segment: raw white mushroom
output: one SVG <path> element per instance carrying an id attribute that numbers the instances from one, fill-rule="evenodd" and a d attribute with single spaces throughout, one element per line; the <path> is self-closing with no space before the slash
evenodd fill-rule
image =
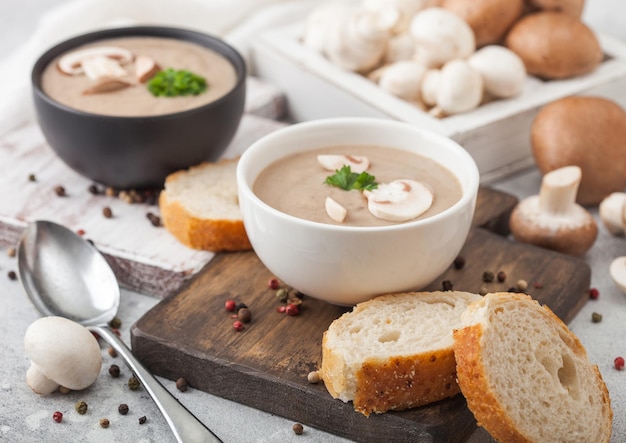
<path id="1" fill-rule="evenodd" d="M 32 360 L 26 376 L 28 384 L 34 392 L 43 395 L 47 395 L 55 391 L 61 386 L 73 390 L 82 390 L 94 383 L 100 372 L 102 361 L 100 349 L 97 340 L 87 328 L 73 321 L 60 317 L 51 316 L 41 318 L 32 323 L 27 329 L 24 340 L 26 354 Z"/>
<path id="2" fill-rule="evenodd" d="M 622 256 L 614 259 L 610 264 L 609 273 L 613 281 L 620 289 L 626 295 L 626 256 Z"/>
<path id="3" fill-rule="evenodd" d="M 604 225 L 611 234 L 616 235 L 622 235 L 625 233 L 626 225 L 626 193 L 620 192 L 615 192 L 604 198 L 599 205 L 599 215 Z"/>
<path id="4" fill-rule="evenodd" d="M 438 69 L 428 69 L 425 73 L 422 80 L 421 89 L 421 98 L 423 103 L 429 106 L 435 106 L 437 102 L 437 95 L 439 90 L 441 79 L 441 71 Z"/>
<path id="5" fill-rule="evenodd" d="M 325 202 L 325 209 L 330 218 L 339 223 L 342 223 L 345 219 L 347 215 L 347 209 L 335 200 L 327 196 Z"/>
<path id="6" fill-rule="evenodd" d="M 392 30 L 396 34 L 400 34 L 405 32 L 409 27 L 412 17 L 418 12 L 437 3 L 437 0 L 364 0 L 363 5 L 366 9 L 377 11 L 392 7 L 399 11 L 400 15 L 399 19 Z"/>
<path id="7" fill-rule="evenodd" d="M 436 105 L 431 112 L 435 115 L 451 115 L 468 111 L 475 109 L 480 105 L 483 95 L 483 82 L 481 74 L 471 67 L 466 60 L 456 59 L 448 62 L 442 67 L 436 97 Z"/>
<path id="8" fill-rule="evenodd" d="M 402 33 L 391 38 L 388 43 L 384 58 L 384 63 L 389 64 L 405 60 L 409 60 L 413 58 L 415 50 L 415 43 L 411 35 L 407 33 Z"/>
<path id="9" fill-rule="evenodd" d="M 350 166 L 352 172 L 360 173 L 366 171 L 369 167 L 370 163 L 367 157 L 363 156 L 347 155 L 323 154 L 317 156 L 318 163 L 325 169 L 331 171 L 335 171 L 340 169 L 344 166 Z"/>
<path id="10" fill-rule="evenodd" d="M 495 97 L 502 98 L 508 98 L 516 96 L 522 92 L 527 76 L 525 66 L 521 58 L 511 50 L 505 47 L 496 45 L 490 45 L 479 49 L 468 58 L 468 63 L 481 74 L 484 83 L 485 91 Z"/>
<path id="11" fill-rule="evenodd" d="M 411 220 L 419 216 L 431 207 L 433 200 L 433 193 L 428 187 L 421 183 L 413 180 L 405 179 L 400 179 L 392 182 L 379 184 L 376 189 L 363 191 L 363 195 L 368 199 L 368 210 L 376 217 L 387 221 L 402 222 Z"/>
<path id="12" fill-rule="evenodd" d="M 302 39 L 303 45 L 311 49 L 321 53 L 326 49 L 330 32 L 336 25 L 341 20 L 350 13 L 353 7 L 345 3 L 330 2 L 326 2 L 317 6 L 310 12 L 305 21 L 304 33 Z"/>
<path id="13" fill-rule="evenodd" d="M 356 72 L 367 72 L 380 64 L 386 50 L 387 44 L 391 36 L 391 29 L 395 23 L 392 15 L 387 13 L 383 15 L 363 9 L 358 9 L 335 24 L 330 30 L 325 52 L 330 61 L 343 69 Z"/>
<path id="14" fill-rule="evenodd" d="M 60 71 L 66 74 L 73 75 L 83 74 L 84 73 L 82 64 L 86 60 L 97 57 L 106 57 L 117 61 L 118 63 L 123 65 L 132 61 L 134 57 L 132 52 L 122 48 L 107 46 L 100 46 L 98 47 L 94 47 L 76 50 L 63 55 L 59 60 L 57 64 Z"/>
<path id="15" fill-rule="evenodd" d="M 458 16 L 447 10 L 437 7 L 432 7 L 418 12 L 413 18 L 410 25 L 410 32 L 416 43 L 415 59 L 429 68 L 437 68 L 449 61 L 456 59 L 463 59 L 469 57 L 476 49 L 474 33 L 468 24 Z"/>
<path id="16" fill-rule="evenodd" d="M 414 102 L 420 102 L 420 93 L 422 80 L 427 69 L 422 65 L 414 61 L 400 61 L 386 67 L 382 72 L 378 83 L 381 88 L 387 92 L 404 100 Z"/>

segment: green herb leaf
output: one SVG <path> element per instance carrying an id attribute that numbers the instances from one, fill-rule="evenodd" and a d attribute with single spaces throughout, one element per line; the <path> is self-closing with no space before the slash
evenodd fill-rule
<path id="1" fill-rule="evenodd" d="M 346 190 L 371 190 L 376 189 L 378 185 L 375 181 L 375 177 L 365 171 L 360 173 L 352 172 L 350 166 L 345 165 L 340 169 L 335 171 L 335 174 L 326 178 L 324 183 Z"/>
<path id="2" fill-rule="evenodd" d="M 155 74 L 147 84 L 148 90 L 155 96 L 173 97 L 178 96 L 195 95 L 199 95 L 207 89 L 207 84 L 205 79 L 187 70 L 175 70 L 170 67 Z"/>

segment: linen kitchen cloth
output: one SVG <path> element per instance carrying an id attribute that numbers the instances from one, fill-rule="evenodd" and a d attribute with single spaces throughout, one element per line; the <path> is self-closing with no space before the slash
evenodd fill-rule
<path id="1" fill-rule="evenodd" d="M 34 34 L 21 46 L 0 62 L 0 72 L 4 73 L 0 87 L 0 136 L 24 122 L 34 119 L 34 111 L 31 98 L 30 73 L 35 60 L 49 48 L 66 39 L 83 33 L 106 28 L 136 25 L 161 25 L 187 28 L 221 37 L 239 50 L 247 60 L 250 45 L 255 35 L 265 29 L 303 19 L 307 13 L 317 2 L 312 0 L 72 0 L 49 11 L 42 17 Z"/>

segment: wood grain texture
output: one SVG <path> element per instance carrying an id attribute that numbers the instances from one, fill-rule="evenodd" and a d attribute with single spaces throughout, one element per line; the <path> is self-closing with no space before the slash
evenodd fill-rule
<path id="1" fill-rule="evenodd" d="M 192 387 L 358 441 L 367 442 L 465 442 L 476 428 L 476 424 L 461 395 L 416 409 L 366 417 L 354 411 L 351 404 L 332 399 L 322 384 L 307 383 L 307 374 L 321 364 L 321 338 L 330 323 L 347 309 L 305 297 L 300 315 L 291 317 L 275 312 L 280 303 L 266 284 L 272 276 L 252 252 L 219 255 L 181 291 L 158 304 L 131 328 L 132 351 L 156 374 L 173 380 L 184 376 Z M 529 281 L 529 293 L 552 308 L 563 320 L 569 321 L 587 300 L 590 280 L 590 268 L 582 260 L 528 245 L 516 243 L 484 229 L 473 228 L 461 253 L 467 262 L 461 271 L 451 267 L 432 283 L 428 290 L 440 289 L 443 280 L 450 280 L 455 289 L 474 292 L 506 290 L 521 279 Z M 227 298 L 249 305 L 253 318 L 242 333 L 233 330 L 231 314 L 223 308 Z M 481 202 L 509 202 L 496 208 L 494 218 L 505 217 L 516 201 L 484 187 Z M 484 283 L 481 276 L 485 270 L 507 272 L 505 282 Z M 491 211 L 481 207 L 475 221 L 488 226 L 501 226 L 485 215 Z M 542 284 L 540 289 L 533 286 L 534 281 Z"/>

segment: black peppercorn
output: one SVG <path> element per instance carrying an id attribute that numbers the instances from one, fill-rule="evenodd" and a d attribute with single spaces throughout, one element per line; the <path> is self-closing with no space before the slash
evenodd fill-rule
<path id="1" fill-rule="evenodd" d="M 56 186 L 55 185 L 54 191 L 57 195 L 57 196 L 61 197 L 66 196 L 66 192 L 64 187 L 60 185 Z"/>
<path id="2" fill-rule="evenodd" d="M 297 435 L 302 435 L 302 434 L 304 430 L 303 425 L 299 423 L 295 423 L 292 428 L 294 433 Z"/>
<path id="3" fill-rule="evenodd" d="M 147 419 L 146 416 L 143 416 L 138 419 L 139 424 L 142 425 L 145 423 L 146 423 Z"/>
<path id="4" fill-rule="evenodd" d="M 113 217 L 113 213 L 110 207 L 105 207 L 102 209 L 102 213 L 105 218 L 111 218 Z"/>
<path id="5" fill-rule="evenodd" d="M 183 378 L 180 378 L 176 380 L 176 386 L 178 390 L 182 392 L 186 392 L 188 389 L 188 385 L 187 381 Z"/>
<path id="6" fill-rule="evenodd" d="M 455 269 L 459 270 L 463 268 L 465 264 L 465 258 L 461 256 L 457 256 L 454 261 L 453 266 L 454 264 Z"/>
<path id="7" fill-rule="evenodd" d="M 498 282 L 503 282 L 505 281 L 507 276 L 506 272 L 502 271 L 499 271 L 497 274 L 497 278 Z"/>
<path id="8" fill-rule="evenodd" d="M 109 367 L 109 373 L 112 377 L 116 378 L 120 376 L 120 367 L 114 364 Z"/>
<path id="9" fill-rule="evenodd" d="M 237 311 L 237 317 L 241 322 L 245 323 L 249 323 L 251 320 L 251 313 L 249 309 L 245 308 L 242 308 Z"/>
<path id="10" fill-rule="evenodd" d="M 482 276 L 482 280 L 485 282 L 493 282 L 494 278 L 495 277 L 493 272 L 491 271 L 485 271 Z"/>
<path id="11" fill-rule="evenodd" d="M 126 404 L 123 403 L 118 406 L 118 411 L 121 415 L 125 415 L 129 412 L 129 408 L 127 404 Z"/>
<path id="12" fill-rule="evenodd" d="M 146 216 L 154 227 L 160 227 L 161 225 L 161 221 L 160 217 L 150 212 L 149 211 L 146 215 Z"/>
<path id="13" fill-rule="evenodd" d="M 91 194 L 96 195 L 98 195 L 100 191 L 99 192 L 99 188 L 95 184 L 91 184 L 88 188 L 88 190 Z"/>
<path id="14" fill-rule="evenodd" d="M 7 275 L 10 280 L 17 280 L 17 276 L 16 272 L 11 270 L 12 271 L 9 271 Z"/>
<path id="15" fill-rule="evenodd" d="M 442 283 L 442 287 L 443 291 L 452 291 L 453 289 L 453 283 L 449 280 L 444 280 Z"/>
<path id="16" fill-rule="evenodd" d="M 36 181 L 36 177 L 35 174 L 31 174 L 33 173 L 29 174 L 28 179 L 30 182 L 34 182 Z"/>

